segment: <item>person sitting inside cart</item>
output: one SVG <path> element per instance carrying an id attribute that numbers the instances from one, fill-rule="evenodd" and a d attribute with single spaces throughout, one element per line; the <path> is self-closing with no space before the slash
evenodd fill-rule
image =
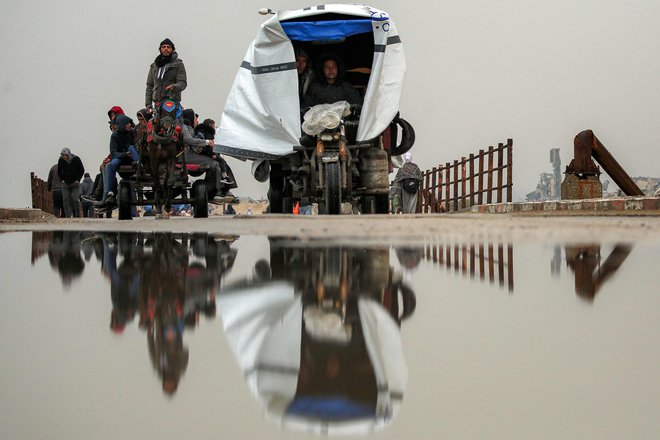
<path id="1" fill-rule="evenodd" d="M 303 98 L 303 107 L 311 107 L 320 104 L 327 104 L 339 101 L 346 101 L 350 104 L 362 104 L 362 98 L 359 92 L 348 82 L 343 80 L 344 72 L 343 64 L 337 56 L 331 55 L 323 58 L 322 67 L 322 75 L 318 75 L 318 80 L 313 82 L 309 87 Z"/>
<path id="2" fill-rule="evenodd" d="M 222 171 L 217 161 L 210 157 L 202 154 L 203 151 L 206 146 L 212 147 L 215 141 L 211 140 L 201 139 L 195 137 L 194 130 L 197 120 L 197 116 L 193 109 L 188 108 L 183 111 L 184 126 L 182 128 L 183 140 L 186 147 L 185 152 L 186 163 L 189 165 L 198 165 L 206 170 L 205 182 L 207 181 L 209 197 L 215 197 L 222 186 L 230 182 L 226 178 L 222 176 Z"/>
<path id="3" fill-rule="evenodd" d="M 123 164 L 130 164 L 137 165 L 140 159 L 139 153 L 135 146 L 133 122 L 130 117 L 123 115 L 118 115 L 116 119 L 118 129 L 113 132 L 110 138 L 110 160 L 105 167 L 103 173 L 103 196 L 101 200 L 95 203 L 97 208 L 104 207 L 113 208 L 116 204 L 116 200 L 115 195 L 112 189 L 117 187 L 117 169 Z"/>

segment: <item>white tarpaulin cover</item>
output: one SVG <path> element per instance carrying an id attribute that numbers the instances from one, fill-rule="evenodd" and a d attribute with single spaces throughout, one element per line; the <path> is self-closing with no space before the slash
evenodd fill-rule
<path id="1" fill-rule="evenodd" d="M 391 421 L 398 411 L 406 384 L 408 373 L 404 358 L 399 327 L 383 307 L 371 299 L 360 297 L 358 301 L 359 316 L 369 357 L 375 374 L 378 387 L 377 406 L 375 416 L 357 419 L 340 421 L 325 420 L 319 417 L 304 417 L 287 413 L 287 408 L 295 397 L 299 374 L 304 313 L 301 297 L 294 294 L 292 285 L 282 282 L 274 282 L 234 292 L 226 291 L 219 298 L 219 308 L 226 336 L 251 390 L 264 407 L 267 417 L 289 428 L 329 434 L 364 434 L 383 427 Z"/>
<path id="2" fill-rule="evenodd" d="M 298 145 L 301 136 L 300 109 L 297 74 L 292 40 L 310 41 L 356 34 L 365 31 L 370 25 L 374 39 L 374 53 L 369 82 L 365 93 L 357 137 L 358 142 L 375 138 L 386 128 L 398 112 L 403 80 L 406 67 L 403 48 L 395 25 L 386 13 L 365 5 L 349 5 L 331 4 L 302 9 L 280 11 L 262 25 L 255 39 L 250 45 L 232 86 L 221 118 L 216 140 L 216 151 L 238 157 L 257 159 L 274 158 L 293 153 L 293 145 Z M 333 21 L 323 22 L 323 14 L 329 13 L 353 16 L 356 20 Z M 287 21 L 308 17 L 309 21 Z"/>

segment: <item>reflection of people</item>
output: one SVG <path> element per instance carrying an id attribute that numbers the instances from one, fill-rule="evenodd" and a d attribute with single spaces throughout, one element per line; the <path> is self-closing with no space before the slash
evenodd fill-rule
<path id="1" fill-rule="evenodd" d="M 181 102 L 181 93 L 187 86 L 187 77 L 185 67 L 182 60 L 178 58 L 173 42 L 167 38 L 160 43 L 159 50 L 159 54 L 155 60 L 150 66 L 146 83 L 145 108 L 152 109 L 152 102 L 158 103 L 167 95 L 177 102 Z"/>
<path id="2" fill-rule="evenodd" d="M 343 80 L 343 76 L 344 72 L 343 67 L 338 57 L 329 56 L 324 59 L 322 66 L 322 75 L 318 80 L 311 83 L 303 99 L 303 105 L 309 107 L 320 104 L 327 104 L 342 101 L 346 101 L 350 104 L 361 104 L 361 98 L 360 93 L 349 83 Z"/>
<path id="3" fill-rule="evenodd" d="M 64 287 L 69 288 L 74 280 L 82 275 L 85 267 L 85 263 L 81 255 L 80 236 L 80 232 L 66 231 L 55 231 L 52 238 L 52 242 L 49 247 L 48 252 L 48 256 L 51 267 L 57 270 L 61 278 Z"/>
<path id="4" fill-rule="evenodd" d="M 420 169 L 412 160 L 412 154 L 409 152 L 404 155 L 404 163 L 397 173 L 392 186 L 391 196 L 392 202 L 392 212 L 397 213 L 401 212 L 406 213 L 415 213 L 417 208 L 417 201 L 419 188 L 422 180 L 422 173 Z"/>

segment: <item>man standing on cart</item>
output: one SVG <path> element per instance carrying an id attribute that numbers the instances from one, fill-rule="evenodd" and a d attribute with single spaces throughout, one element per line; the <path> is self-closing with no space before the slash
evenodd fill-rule
<path id="1" fill-rule="evenodd" d="M 160 44 L 159 49 L 159 54 L 150 66 L 146 83 L 145 106 L 149 112 L 153 109 L 152 103 L 159 103 L 164 97 L 168 97 L 176 101 L 180 105 L 182 91 L 187 87 L 187 77 L 185 67 L 182 60 L 178 56 L 173 43 L 169 38 L 165 38 Z"/>

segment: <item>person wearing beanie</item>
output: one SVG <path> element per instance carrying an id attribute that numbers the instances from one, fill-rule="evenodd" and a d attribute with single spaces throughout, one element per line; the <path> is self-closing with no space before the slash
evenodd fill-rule
<path id="1" fill-rule="evenodd" d="M 187 86 L 187 77 L 185 67 L 182 60 L 178 56 L 173 43 L 169 38 L 165 38 L 159 45 L 159 54 L 149 68 L 146 84 L 145 106 L 148 110 L 152 109 L 153 103 L 159 103 L 164 97 L 168 97 L 178 102 L 181 102 L 181 93 Z"/>
<path id="2" fill-rule="evenodd" d="M 72 153 L 69 147 L 64 147 L 61 151 L 60 157 L 58 161 L 58 174 L 61 179 L 62 187 L 62 193 L 65 217 L 80 217 L 81 206 L 80 203 L 80 182 L 85 171 L 84 167 L 80 158 Z"/>

